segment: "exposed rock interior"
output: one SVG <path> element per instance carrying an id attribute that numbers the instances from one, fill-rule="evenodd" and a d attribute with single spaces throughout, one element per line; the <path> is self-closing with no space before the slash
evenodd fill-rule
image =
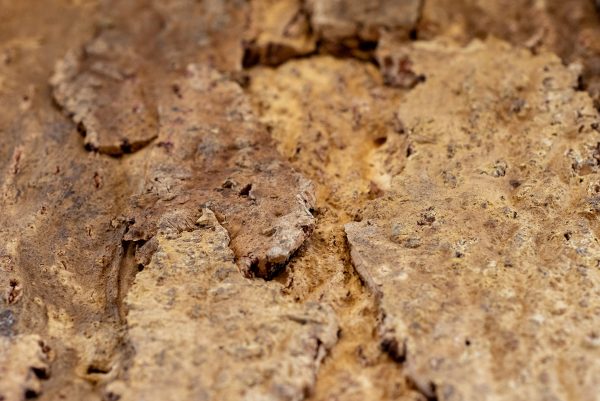
<path id="1" fill-rule="evenodd" d="M 45 400 L 359 401 L 364 400 L 447 401 L 600 401 L 600 3 L 595 0 L 46 0 L 0 1 L 0 401 Z"/>

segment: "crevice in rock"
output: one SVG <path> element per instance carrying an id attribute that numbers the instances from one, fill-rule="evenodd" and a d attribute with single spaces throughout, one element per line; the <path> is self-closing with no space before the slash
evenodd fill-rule
<path id="1" fill-rule="evenodd" d="M 321 27 L 315 27 L 313 7 L 326 10 L 331 13 L 333 11 L 321 6 L 319 1 L 309 2 L 304 0 L 299 2 L 298 15 L 302 15 L 306 21 L 306 40 L 315 41 L 312 50 L 300 50 L 277 42 L 286 40 L 285 33 L 280 37 L 275 36 L 270 42 L 261 45 L 257 44 L 257 38 L 242 41 L 243 53 L 241 64 L 243 69 L 247 70 L 260 65 L 273 67 L 277 67 L 291 60 L 311 58 L 317 55 L 330 55 L 343 59 L 356 59 L 380 66 L 376 53 L 382 35 L 393 34 L 396 39 L 407 42 L 418 38 L 418 28 L 425 0 L 405 1 L 417 5 L 413 23 L 407 25 L 404 21 L 398 26 L 392 27 L 370 21 L 373 16 L 367 16 L 367 22 L 351 20 L 354 16 L 344 15 L 347 5 L 341 4 L 338 10 L 339 15 L 329 15 L 325 18 L 328 22 Z M 353 33 L 348 33 L 347 25 L 355 25 Z M 375 8 L 380 7 L 379 13 L 385 13 L 383 4 L 378 4 Z M 343 34 L 335 33 L 337 29 L 345 32 Z M 378 33 L 369 32 L 365 37 L 365 32 L 360 31 L 375 31 Z M 376 25 L 367 27 L 371 22 Z M 382 15 L 379 19 L 386 19 Z M 333 26 L 328 26 L 329 22 Z"/>
<path id="2" fill-rule="evenodd" d="M 126 320 L 127 311 L 124 302 L 124 300 L 129 290 L 135 279 L 136 274 L 140 271 L 141 264 L 136 257 L 136 250 L 143 246 L 144 241 L 124 241 L 122 243 L 122 252 L 118 267 L 117 283 L 118 289 L 116 299 L 116 304 L 120 321 L 124 323 Z"/>

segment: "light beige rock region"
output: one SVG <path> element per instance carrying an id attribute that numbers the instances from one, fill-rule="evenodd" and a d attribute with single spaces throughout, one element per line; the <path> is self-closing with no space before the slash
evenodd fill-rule
<path id="1" fill-rule="evenodd" d="M 337 320 L 330 307 L 313 303 L 297 304 L 283 297 L 281 284 L 245 279 L 236 267 L 227 232 L 218 222 L 212 211 L 205 209 L 202 224 L 194 230 L 181 233 L 163 232 L 158 233 L 158 246 L 148 266 L 138 274 L 125 302 L 128 309 L 127 330 L 134 355 L 123 378 L 110 384 L 106 390 L 108 399 L 135 400 L 164 399 L 199 400 L 245 400 L 249 401 L 286 400 L 301 400 L 312 390 L 320 362 L 337 340 Z"/>
<path id="2" fill-rule="evenodd" d="M 389 193 L 365 206 L 360 221 L 345 225 L 354 265 L 366 284 L 377 296 L 381 315 L 379 330 L 382 344 L 395 359 L 404 363 L 406 374 L 426 396 L 442 401 L 461 400 L 597 400 L 600 393 L 600 255 L 598 213 L 600 185 L 598 154 L 598 116 L 587 93 L 577 91 L 577 66 L 566 67 L 552 54 L 531 55 L 528 51 L 515 49 L 504 43 L 492 40 L 484 43 L 476 40 L 464 49 L 433 42 L 417 43 L 401 49 L 411 61 L 413 70 L 427 78 L 412 90 L 397 107 L 412 149 L 402 173 L 393 177 Z"/>

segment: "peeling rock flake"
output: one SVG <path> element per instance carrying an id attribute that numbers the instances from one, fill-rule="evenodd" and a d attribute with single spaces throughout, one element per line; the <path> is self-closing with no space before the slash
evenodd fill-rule
<path id="1" fill-rule="evenodd" d="M 521 2 L 498 0 L 49 0 L 0 1 L 0 400 L 181 401 L 600 401 L 600 6 L 596 0 L 552 0 Z"/>

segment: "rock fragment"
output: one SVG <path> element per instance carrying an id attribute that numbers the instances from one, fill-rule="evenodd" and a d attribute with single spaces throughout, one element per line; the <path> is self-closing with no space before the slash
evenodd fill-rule
<path id="1" fill-rule="evenodd" d="M 427 75 L 427 81 L 413 89 L 400 104 L 398 113 L 415 148 L 402 173 L 392 178 L 389 194 L 368 204 L 361 214 L 362 221 L 345 225 L 353 263 L 366 284 L 377 295 L 381 313 L 380 332 L 382 347 L 404 364 L 406 373 L 425 396 L 445 401 L 465 399 L 502 400 L 595 400 L 600 391 L 600 349 L 592 345 L 600 323 L 600 275 L 596 266 L 600 257 L 595 201 L 600 169 L 593 155 L 600 136 L 592 127 L 599 120 L 588 94 L 576 91 L 578 71 L 565 68 L 557 57 L 546 53 L 536 56 L 497 41 L 475 42 L 464 49 L 419 41 L 405 49 L 416 71 Z M 515 101 L 524 106 L 518 114 L 514 110 Z"/>
<path id="2" fill-rule="evenodd" d="M 81 50 L 71 51 L 64 59 L 59 61 L 51 81 L 55 99 L 78 126 L 88 149 L 112 155 L 135 152 L 157 137 L 159 126 L 158 115 L 159 111 L 153 84 L 163 71 L 185 67 L 186 60 L 201 62 L 229 71 L 237 70 L 241 59 L 241 43 L 242 29 L 224 29 L 231 24 L 238 27 L 245 13 L 245 7 L 238 7 L 232 2 L 198 2 L 187 0 L 179 0 L 167 3 L 144 0 L 126 3 L 110 1 L 105 5 L 107 22 L 99 30 L 98 35 Z"/>
<path id="3" fill-rule="evenodd" d="M 131 213 L 133 222 L 125 236 L 125 240 L 146 241 L 157 233 L 179 232 L 191 229 L 200 216 L 202 208 L 210 207 L 217 213 L 231 236 L 231 244 L 243 273 L 249 276 L 272 277 L 301 245 L 315 226 L 311 211 L 314 206 L 314 191 L 312 184 L 279 158 L 264 127 L 257 121 L 241 88 L 211 68 L 189 65 L 185 75 L 169 74 L 157 86 L 159 104 L 163 105 L 160 117 L 161 128 L 157 142 L 150 151 L 146 167 L 146 179 L 142 193 L 133 200 Z M 271 236 L 261 234 L 267 230 L 275 230 Z"/>
<path id="4" fill-rule="evenodd" d="M 41 394 L 41 380 L 47 379 L 50 374 L 49 366 L 50 360 L 50 349 L 44 344 L 39 336 L 35 335 L 20 335 L 9 337 L 0 335 L 0 399 L 8 401 L 17 401 L 34 398 Z"/>
<path id="5" fill-rule="evenodd" d="M 323 50 L 329 53 L 338 54 L 351 54 L 358 57 L 369 58 L 383 32 L 392 32 L 400 36 L 405 35 L 415 26 L 418 20 L 421 6 L 421 0 L 375 0 L 363 1 L 341 0 L 309 0 L 308 4 L 311 11 L 311 20 L 314 31 L 321 38 Z"/>
<path id="6" fill-rule="evenodd" d="M 256 64 L 271 65 L 278 65 L 291 58 L 306 55 L 315 51 L 317 39 L 311 28 L 308 11 L 302 0 L 287 0 L 281 1 L 265 0 L 251 1 L 250 26 L 245 33 L 243 67 L 250 67 Z"/>
<path id="7" fill-rule="evenodd" d="M 329 307 L 315 303 L 297 304 L 282 297 L 280 283 L 248 280 L 240 275 L 234 263 L 234 256 L 229 247 L 229 237 L 211 210 L 204 209 L 205 223 L 202 227 L 169 238 L 163 235 L 157 235 L 158 247 L 149 265 L 138 275 L 125 301 L 129 310 L 127 321 L 128 336 L 135 353 L 125 376 L 107 386 L 106 397 L 124 400 L 202 399 L 207 400 L 299 400 L 311 391 L 321 360 L 337 340 L 337 325 L 334 313 Z"/>

